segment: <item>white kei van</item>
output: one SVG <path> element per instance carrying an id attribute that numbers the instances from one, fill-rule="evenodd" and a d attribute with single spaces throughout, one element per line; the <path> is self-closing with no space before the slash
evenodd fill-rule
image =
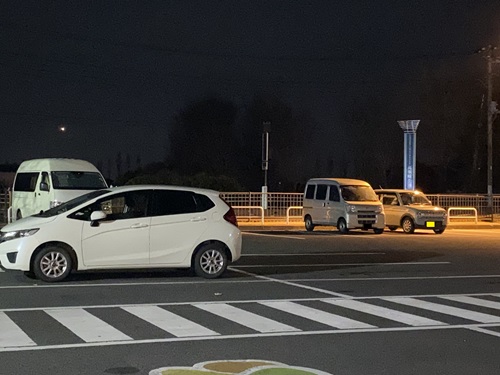
<path id="1" fill-rule="evenodd" d="M 64 202 L 91 191 L 108 187 L 104 178 L 97 168 L 89 162 L 83 160 L 59 158 L 49 158 L 45 159 L 36 159 L 23 161 L 17 170 L 12 191 L 12 198 L 10 211 L 11 221 L 17 220 L 56 206 Z"/>
<path id="2" fill-rule="evenodd" d="M 315 178 L 308 181 L 305 188 L 303 203 L 303 215 L 306 231 L 312 231 L 317 225 L 334 226 L 342 233 L 346 233 L 351 229 L 373 229 L 376 234 L 383 233 L 385 225 L 385 217 L 383 207 L 377 196 L 369 183 L 361 180 L 341 178 Z"/>

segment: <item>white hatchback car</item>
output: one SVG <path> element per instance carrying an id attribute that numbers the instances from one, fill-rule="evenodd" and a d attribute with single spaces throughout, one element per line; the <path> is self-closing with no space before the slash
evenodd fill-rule
<path id="1" fill-rule="evenodd" d="M 218 192 L 211 190 L 174 186 L 152 185 L 118 187 L 94 191 L 71 200 L 61 205 L 7 225 L 0 232 L 0 263 L 5 269 L 22 270 L 28 275 L 49 282 L 62 281 L 74 270 L 169 268 L 191 268 L 197 275 L 207 278 L 216 278 L 226 270 L 228 263 L 240 259 L 242 238 L 233 209 L 221 199 Z"/>

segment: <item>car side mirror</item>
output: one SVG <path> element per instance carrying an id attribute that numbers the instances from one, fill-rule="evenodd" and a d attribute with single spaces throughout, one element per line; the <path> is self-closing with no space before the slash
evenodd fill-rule
<path id="1" fill-rule="evenodd" d="M 108 216 L 102 211 L 93 211 L 91 214 L 90 218 L 91 222 L 90 225 L 93 227 L 95 227 L 99 226 L 99 221 L 103 220 Z"/>
<path id="2" fill-rule="evenodd" d="M 45 182 L 41 182 L 40 185 L 40 190 L 43 191 L 49 191 L 49 185 Z"/>

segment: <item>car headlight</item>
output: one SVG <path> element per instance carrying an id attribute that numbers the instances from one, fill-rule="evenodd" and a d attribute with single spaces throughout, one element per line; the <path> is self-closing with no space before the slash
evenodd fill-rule
<path id="1" fill-rule="evenodd" d="M 14 239 L 26 237 L 30 236 L 36 233 L 39 229 L 40 228 L 37 228 L 33 229 L 29 229 L 14 231 L 6 232 L 2 232 L 0 235 L 0 243 L 8 241 Z"/>
<path id="2" fill-rule="evenodd" d="M 417 213 L 417 217 L 420 218 L 426 215 L 425 214 L 425 213 L 420 211 L 418 212 Z"/>
<path id="3" fill-rule="evenodd" d="M 353 213 L 357 212 L 357 207 L 354 205 L 348 205 L 347 207 L 347 211 Z"/>
<path id="4" fill-rule="evenodd" d="M 383 209 L 383 208 L 382 206 L 378 206 L 376 207 L 375 208 L 375 213 L 381 213 Z"/>

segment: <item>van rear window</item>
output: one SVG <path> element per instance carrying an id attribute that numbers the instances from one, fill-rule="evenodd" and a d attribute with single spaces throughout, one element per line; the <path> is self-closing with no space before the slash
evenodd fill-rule
<path id="1" fill-rule="evenodd" d="M 18 173 L 16 176 L 14 188 L 15 191 L 20 191 L 31 192 L 35 191 L 37 181 L 39 173 L 37 172 L 26 172 L 24 173 Z"/>
<path id="2" fill-rule="evenodd" d="M 52 183 L 54 188 L 55 189 L 82 190 L 91 190 L 98 189 L 107 188 L 106 183 L 100 174 L 95 172 L 74 172 L 59 171 L 55 172 L 51 172 Z"/>

